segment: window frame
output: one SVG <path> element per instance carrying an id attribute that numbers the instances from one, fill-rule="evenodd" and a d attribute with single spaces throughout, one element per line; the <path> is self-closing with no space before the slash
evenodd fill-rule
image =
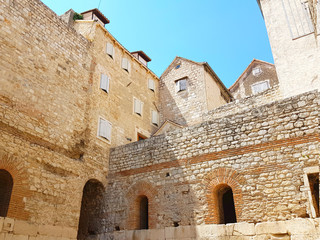
<path id="1" fill-rule="evenodd" d="M 139 116 L 142 117 L 143 115 L 143 102 L 137 98 L 134 97 L 133 100 L 133 112 L 134 114 Z M 140 102 L 140 113 L 138 112 L 136 112 L 136 100 L 139 104 Z"/>
<path id="2" fill-rule="evenodd" d="M 159 112 L 155 110 L 151 110 L 151 122 L 154 126 L 159 127 Z M 154 121 L 154 115 L 152 114 L 156 113 L 157 114 L 156 117 L 157 119 L 155 123 Z"/>
<path id="3" fill-rule="evenodd" d="M 253 84 L 251 84 L 251 90 L 253 95 L 261 93 L 265 91 L 266 91 L 271 88 L 270 84 L 270 80 L 269 79 L 265 79 L 267 80 L 260 81 Z M 254 90 L 254 86 L 256 86 L 260 84 L 264 83 L 266 82 L 268 86 L 268 88 L 259 92 L 257 92 Z"/>
<path id="4" fill-rule="evenodd" d="M 110 80 L 109 76 L 103 73 L 101 73 L 100 76 L 100 86 L 99 86 L 101 90 L 107 93 L 109 93 L 110 87 Z M 106 77 L 107 85 L 105 89 L 103 85 L 102 87 L 102 82 L 104 75 Z"/>
<path id="5" fill-rule="evenodd" d="M 124 69 L 126 72 L 130 73 L 131 71 L 131 64 L 128 58 L 124 57 L 123 57 L 121 62 L 121 66 L 123 70 Z"/>
<path id="6" fill-rule="evenodd" d="M 97 137 L 101 140 L 102 140 L 108 143 L 111 143 L 112 135 L 112 123 L 104 118 L 100 116 L 99 115 L 98 122 Z M 109 126 L 110 131 L 109 135 L 109 139 L 108 136 L 105 136 L 101 135 L 100 132 L 101 126 L 100 128 L 101 121 L 105 121 L 107 124 L 107 131 Z M 106 134 L 108 135 L 108 133 Z"/>
<path id="7" fill-rule="evenodd" d="M 106 45 L 106 51 L 105 49 L 106 54 L 112 58 L 113 60 L 115 57 L 115 49 L 113 44 L 109 42 L 107 42 Z M 112 53 L 110 52 L 109 51 L 108 45 L 109 46 L 113 47 L 112 48 Z"/>
<path id="8" fill-rule="evenodd" d="M 149 78 L 148 81 L 148 89 L 154 92 L 155 92 L 155 81 L 153 79 Z M 151 83 L 152 86 L 150 86 L 150 82 L 152 82 L 152 85 Z"/>
<path id="9" fill-rule="evenodd" d="M 177 93 L 186 91 L 188 87 L 188 83 L 187 79 L 189 78 L 185 77 L 180 79 L 179 79 L 175 81 L 175 88 Z M 185 82 L 185 88 L 183 89 L 181 88 L 182 84 L 181 84 L 184 80 Z"/>

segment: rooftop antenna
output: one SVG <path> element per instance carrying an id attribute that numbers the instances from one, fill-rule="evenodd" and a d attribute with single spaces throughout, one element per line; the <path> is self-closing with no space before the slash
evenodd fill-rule
<path id="1" fill-rule="evenodd" d="M 100 8 L 101 0 L 100 0 L 98 6 L 98 10 Z"/>

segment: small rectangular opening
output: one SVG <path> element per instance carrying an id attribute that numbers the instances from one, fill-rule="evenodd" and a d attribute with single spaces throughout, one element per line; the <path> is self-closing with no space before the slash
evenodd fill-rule
<path id="1" fill-rule="evenodd" d="M 312 203 L 314 207 L 316 213 L 316 217 L 319 217 L 319 173 L 310 173 L 312 174 L 308 174 L 309 185 L 310 187 L 312 199 Z"/>

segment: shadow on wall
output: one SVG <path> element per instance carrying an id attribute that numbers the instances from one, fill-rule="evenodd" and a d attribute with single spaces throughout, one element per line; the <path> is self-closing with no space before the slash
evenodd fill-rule
<path id="1" fill-rule="evenodd" d="M 181 125 L 186 126 L 187 126 L 188 123 L 181 111 L 176 103 L 175 99 L 172 96 L 168 88 L 165 84 L 161 83 L 161 93 L 160 98 L 161 106 L 162 118 L 163 122 L 166 120 L 170 120 Z M 180 96 L 186 103 L 187 105 L 188 99 L 188 90 L 187 90 L 183 92 L 185 93 L 180 94 Z"/>

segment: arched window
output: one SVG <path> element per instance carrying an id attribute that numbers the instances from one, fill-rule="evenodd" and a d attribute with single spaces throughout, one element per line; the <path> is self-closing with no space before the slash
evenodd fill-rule
<path id="1" fill-rule="evenodd" d="M 103 209 L 104 188 L 101 182 L 94 180 L 89 180 L 85 185 L 83 189 L 83 193 L 81 205 L 81 209 L 78 230 L 78 234 L 77 239 L 82 240 L 87 239 L 91 235 L 97 235 L 103 232 L 103 213 L 102 209 Z"/>
<path id="2" fill-rule="evenodd" d="M 0 169 L 0 216 L 2 217 L 6 217 L 7 215 L 8 210 L 11 196 L 13 185 L 13 179 L 10 173 L 7 171 L 3 169 Z"/>
<path id="3" fill-rule="evenodd" d="M 140 229 L 148 229 L 149 227 L 149 222 L 148 203 L 148 198 L 145 196 L 141 196 L 140 199 L 140 206 L 139 210 L 140 220 Z"/>
<path id="4" fill-rule="evenodd" d="M 216 191 L 216 201 L 215 201 L 217 205 L 216 208 L 218 219 L 220 224 L 235 223 L 237 222 L 236 218 L 236 214 L 234 202 L 233 193 L 231 187 L 225 184 L 220 184 L 222 185 L 217 186 Z"/>

